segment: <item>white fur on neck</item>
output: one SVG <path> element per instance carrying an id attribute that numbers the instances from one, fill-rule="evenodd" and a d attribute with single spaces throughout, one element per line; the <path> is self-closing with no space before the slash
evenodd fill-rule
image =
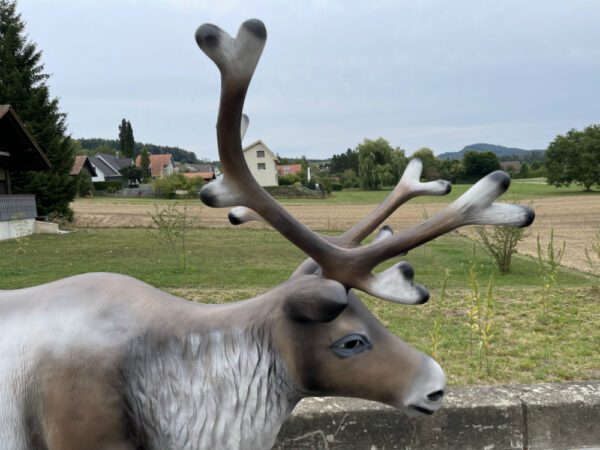
<path id="1" fill-rule="evenodd" d="M 148 345 L 152 337 L 142 338 L 138 345 L 133 344 L 131 355 L 133 359 L 123 374 L 125 396 L 129 404 L 131 425 L 149 449 L 258 449 L 271 448 L 279 430 L 298 400 L 294 387 L 279 357 L 270 346 L 264 333 L 238 329 L 193 334 L 181 339 L 174 338 Z"/>

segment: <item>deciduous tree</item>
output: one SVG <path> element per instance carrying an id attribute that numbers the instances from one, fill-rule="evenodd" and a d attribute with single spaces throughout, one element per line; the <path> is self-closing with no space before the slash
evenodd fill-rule
<path id="1" fill-rule="evenodd" d="M 407 160 L 404 155 L 404 151 L 398 148 L 394 149 L 390 146 L 389 142 L 382 138 L 375 140 L 365 139 L 362 143 L 357 146 L 356 151 L 358 154 L 358 170 L 360 185 L 363 189 L 380 189 L 384 186 L 391 186 L 397 183 L 407 164 Z"/>
<path id="2" fill-rule="evenodd" d="M 547 183 L 558 187 L 565 186 L 575 183 L 582 185 L 586 191 L 590 191 L 592 187 L 600 185 L 600 125 L 591 125 L 580 131 L 573 129 L 567 132 L 565 136 L 559 135 L 550 144 L 546 152 Z"/>
<path id="3" fill-rule="evenodd" d="M 497 155 L 492 152 L 486 152 L 468 151 L 463 155 L 463 159 L 462 161 L 466 178 L 473 180 L 477 180 L 492 172 L 500 169 L 500 164 Z"/>
<path id="4" fill-rule="evenodd" d="M 409 160 L 416 158 L 420 159 L 423 164 L 422 177 L 429 181 L 439 179 L 439 170 L 441 162 L 434 154 L 432 150 L 426 147 L 423 147 L 412 154 Z"/>
<path id="5" fill-rule="evenodd" d="M 134 184 L 138 181 L 142 181 L 144 177 L 144 171 L 140 168 L 134 165 L 129 165 L 131 166 L 126 166 L 119 170 L 121 174 L 128 182 L 129 185 Z"/>

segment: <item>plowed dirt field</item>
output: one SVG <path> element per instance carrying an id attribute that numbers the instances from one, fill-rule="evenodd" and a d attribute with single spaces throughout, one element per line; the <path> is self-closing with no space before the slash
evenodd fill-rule
<path id="1" fill-rule="evenodd" d="M 555 247 L 566 241 L 566 250 L 562 263 L 567 266 L 587 271 L 588 265 L 585 256 L 584 247 L 589 246 L 600 224 L 600 196 L 574 196 L 537 199 L 531 206 L 536 210 L 536 220 L 530 228 L 529 236 L 517 247 L 519 252 L 533 256 L 537 255 L 536 237 L 539 232 L 544 249 L 550 237 L 550 230 L 554 228 Z M 75 212 L 74 224 L 78 227 L 153 227 L 151 215 L 156 213 L 155 205 L 146 203 L 126 203 L 76 202 L 71 205 Z M 311 205 L 289 205 L 285 208 L 310 228 L 316 230 L 346 230 L 374 209 L 377 205 Z M 439 203 L 420 203 L 412 201 L 400 208 L 385 222 L 395 230 L 401 230 L 416 224 L 434 214 L 446 205 Z M 227 219 L 227 209 L 215 209 L 201 206 L 196 203 L 187 207 L 188 215 L 195 220 L 195 226 L 220 228 L 231 227 Z M 246 224 L 245 227 L 262 228 L 267 226 L 259 223 Z"/>

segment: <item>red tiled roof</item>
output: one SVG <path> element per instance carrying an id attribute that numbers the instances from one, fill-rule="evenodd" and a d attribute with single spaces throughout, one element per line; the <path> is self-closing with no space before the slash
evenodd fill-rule
<path id="1" fill-rule="evenodd" d="M 150 165 L 152 169 L 152 177 L 157 178 L 162 177 L 163 168 L 170 163 L 172 158 L 170 154 L 160 154 L 156 155 L 149 155 L 150 159 Z M 141 154 L 136 159 L 136 166 L 140 167 Z"/>
<path id="2" fill-rule="evenodd" d="M 300 164 L 287 164 L 283 165 L 279 165 L 277 166 L 277 170 L 279 175 L 294 175 L 298 173 L 302 170 L 302 165 Z"/>
<path id="3" fill-rule="evenodd" d="M 183 173 L 184 177 L 189 178 L 201 177 L 206 180 L 209 180 L 215 178 L 215 176 L 214 172 L 190 172 L 186 173 Z"/>

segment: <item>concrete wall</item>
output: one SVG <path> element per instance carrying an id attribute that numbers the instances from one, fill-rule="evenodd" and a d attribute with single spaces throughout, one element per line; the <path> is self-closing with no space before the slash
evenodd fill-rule
<path id="1" fill-rule="evenodd" d="M 450 388 L 442 408 L 432 416 L 411 419 L 394 409 L 378 403 L 342 398 L 310 398 L 302 401 L 282 428 L 274 449 L 404 449 L 484 449 L 493 450 L 506 449 L 553 450 L 591 448 L 600 449 L 600 382 L 591 382 L 501 386 L 470 386 Z"/>
<path id="2" fill-rule="evenodd" d="M 4 240 L 8 239 L 17 238 L 30 235 L 34 232 L 34 223 L 35 219 L 31 218 L 31 219 L 12 220 L 4 221 L 0 221 L 0 240 Z"/>
<path id="3" fill-rule="evenodd" d="M 34 234 L 59 234 L 59 228 L 58 223 L 38 221 L 34 221 Z"/>

